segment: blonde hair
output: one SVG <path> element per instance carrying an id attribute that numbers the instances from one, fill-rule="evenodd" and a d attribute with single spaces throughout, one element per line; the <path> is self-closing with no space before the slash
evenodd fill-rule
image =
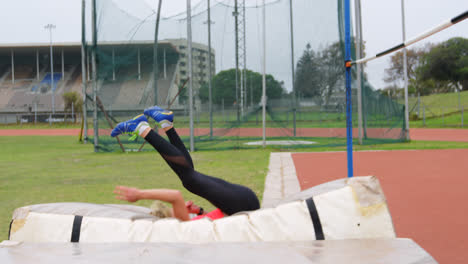
<path id="1" fill-rule="evenodd" d="M 172 217 L 172 210 L 167 205 L 160 201 L 154 201 L 150 207 L 151 212 L 150 213 L 150 214 L 160 218 L 163 218 Z"/>

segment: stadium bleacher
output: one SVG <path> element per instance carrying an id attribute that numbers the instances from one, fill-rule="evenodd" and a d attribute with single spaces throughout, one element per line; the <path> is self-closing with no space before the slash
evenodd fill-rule
<path id="1" fill-rule="evenodd" d="M 99 92 L 101 100 L 104 105 L 105 106 L 113 104 L 116 100 L 120 93 L 123 83 L 119 81 L 103 84 Z"/>
<path id="2" fill-rule="evenodd" d="M 18 65 L 16 66 L 15 67 L 15 80 L 26 80 L 30 81 L 35 80 L 36 76 L 36 74 L 34 71 L 33 66 L 29 65 Z M 8 77 L 12 78 L 11 77 L 11 70 L 10 73 Z"/>
<path id="3" fill-rule="evenodd" d="M 10 62 L 9 54 L 11 49 L 16 47 L 0 47 L 0 52 L 4 59 L 0 65 L 0 112 L 27 112 L 36 107 L 38 111 L 50 111 L 52 107 L 52 92 L 54 92 L 56 111 L 62 111 L 64 107 L 63 94 L 70 91 L 74 91 L 82 95 L 82 77 L 80 44 L 62 47 L 65 51 L 65 62 L 63 66 L 58 59 L 54 66 L 54 74 L 50 74 L 50 68 L 47 49 L 41 46 L 21 47 L 24 52 L 15 52 L 15 62 L 19 62 L 13 68 Z M 115 80 L 111 71 L 99 74 L 106 74 L 105 81 L 98 81 L 98 94 L 105 108 L 119 109 L 139 107 L 148 103 L 154 103 L 152 75 L 153 76 L 152 63 L 143 59 L 139 67 L 136 61 L 129 64 L 124 63 L 115 67 Z M 158 84 L 158 103 L 167 105 L 174 93 L 169 90 L 174 87 L 177 60 L 168 60 L 166 67 L 166 78 L 163 77 L 164 67 L 160 64 Z M 92 82 L 87 78 L 87 93 L 92 94 Z M 152 52 L 152 49 L 142 49 L 142 58 L 152 57 L 144 53 Z M 39 50 L 39 63 L 35 61 L 35 50 Z M 55 82 L 51 90 L 52 78 Z M 174 47 L 165 45 L 165 49 Z M 140 68 L 140 77 L 137 69 Z M 86 69 L 87 75 L 91 72 Z M 12 72 L 14 68 L 14 79 Z M 91 67 L 87 62 L 86 66 Z"/>
<path id="4" fill-rule="evenodd" d="M 10 100 L 16 92 L 12 89 L 4 88 L 0 88 L 0 109 L 5 108 L 6 108 Z"/>
<path id="5" fill-rule="evenodd" d="M 63 91 L 65 92 L 74 91 L 81 93 L 81 89 L 81 85 L 79 83 L 78 85 L 80 88 L 80 89 L 77 90 L 75 86 L 76 86 L 76 82 L 79 81 L 81 84 L 81 68 L 77 66 L 80 66 L 78 65 L 74 65 L 70 70 L 68 75 L 65 75 L 69 77 L 64 79 L 65 83 L 63 87 Z"/>
<path id="6" fill-rule="evenodd" d="M 120 92 L 117 97 L 115 103 L 115 105 L 120 106 L 138 106 L 143 95 L 143 92 L 148 83 L 148 80 L 142 80 L 130 80 L 123 83 Z"/>
<path id="7" fill-rule="evenodd" d="M 39 84 L 34 86 L 33 87 L 31 90 L 33 92 L 37 92 L 39 87 L 43 86 L 45 84 L 49 86 L 49 88 L 52 84 L 52 77 L 51 79 L 52 74 L 49 73 L 45 75 L 45 76 Z M 58 84 L 62 77 L 62 73 L 54 73 L 53 76 L 54 86 L 52 87 L 52 91 L 56 91 Z"/>

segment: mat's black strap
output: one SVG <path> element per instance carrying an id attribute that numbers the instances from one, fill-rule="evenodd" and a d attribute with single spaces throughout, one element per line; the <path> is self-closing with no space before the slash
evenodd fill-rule
<path id="1" fill-rule="evenodd" d="M 8 239 L 10 240 L 11 228 L 14 220 L 11 220 L 9 227 L 8 235 Z"/>
<path id="2" fill-rule="evenodd" d="M 76 215 L 74 218 L 72 229 L 71 240 L 71 242 L 79 242 L 80 238 L 81 225 L 83 216 Z"/>
<path id="3" fill-rule="evenodd" d="M 311 218 L 313 223 L 316 239 L 317 240 L 324 240 L 324 236 L 321 223 L 320 220 L 313 198 L 310 198 L 306 200 L 306 201 Z"/>

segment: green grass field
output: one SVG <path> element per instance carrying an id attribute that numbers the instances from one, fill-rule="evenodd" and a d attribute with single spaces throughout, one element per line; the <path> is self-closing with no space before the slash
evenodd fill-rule
<path id="1" fill-rule="evenodd" d="M 426 117 L 431 117 L 436 116 L 447 115 L 451 113 L 459 112 L 458 103 L 459 97 L 458 93 L 448 93 L 434 94 L 420 97 L 420 114 L 422 117 L 422 105 L 426 105 Z M 460 92 L 460 101 L 462 107 L 463 105 L 465 109 L 468 110 L 468 91 Z M 408 100 L 410 110 L 413 109 L 414 113 L 418 108 L 412 108 L 418 104 L 418 97 L 409 97 Z M 404 104 L 403 98 L 398 103 Z"/>
<path id="2" fill-rule="evenodd" d="M 442 115 L 438 117 L 426 117 L 426 119 L 421 118 L 417 120 L 410 121 L 410 127 L 413 128 L 461 128 L 468 129 L 468 106 L 463 114 L 463 119 L 461 112 L 446 114 Z"/>
<path id="3" fill-rule="evenodd" d="M 213 207 L 208 202 L 184 190 L 177 177 L 169 168 L 156 152 L 126 153 L 93 153 L 91 145 L 83 145 L 78 143 L 75 137 L 64 136 L 58 137 L 0 137 L 0 172 L 0 240 L 7 239 L 8 228 L 12 213 L 15 208 L 31 204 L 61 202 L 121 203 L 115 200 L 112 191 L 115 185 L 127 185 L 142 188 L 174 188 L 182 190 L 185 198 L 194 200 L 210 211 Z M 246 185 L 253 189 L 261 199 L 263 191 L 265 177 L 267 173 L 270 152 L 291 150 L 272 147 L 265 149 L 212 151 L 200 151 L 192 154 L 196 169 L 209 175 L 213 175 L 234 182 Z M 355 150 L 402 149 L 468 148 L 468 143 L 444 142 L 410 142 L 378 145 L 355 146 Z M 303 148 L 293 151 L 336 151 L 345 150 L 344 146 L 334 147 Z M 151 202 L 146 201 L 139 201 L 138 205 L 148 206 Z"/>
<path id="4" fill-rule="evenodd" d="M 173 188 L 182 190 L 185 198 L 194 200 L 208 210 L 214 208 L 209 203 L 184 190 L 178 178 L 156 152 L 128 153 L 93 153 L 91 145 L 84 145 L 77 143 L 75 137 L 0 137 L 1 148 L 0 153 L 0 240 L 7 239 L 8 227 L 12 213 L 15 208 L 30 204 L 63 202 L 119 203 L 114 197 L 112 191 L 116 185 L 127 185 L 143 188 Z M 261 197 L 263 193 L 264 178 L 267 172 L 269 156 L 269 150 L 254 150 L 215 152 L 200 152 L 194 153 L 193 157 L 197 170 L 212 175 L 249 186 Z M 142 201 L 137 204 L 147 206 L 152 202 Z"/>
<path id="5" fill-rule="evenodd" d="M 417 128 L 468 128 L 468 91 L 464 91 L 459 93 L 450 93 L 436 94 L 425 96 L 420 97 L 419 109 L 418 106 L 418 98 L 413 96 L 409 98 L 409 108 L 411 112 L 412 119 L 410 122 L 410 127 Z M 404 99 L 398 99 L 398 103 L 404 104 Z M 463 119 L 462 117 L 462 113 L 461 108 L 463 108 Z M 413 117 L 419 117 L 416 119 Z"/>

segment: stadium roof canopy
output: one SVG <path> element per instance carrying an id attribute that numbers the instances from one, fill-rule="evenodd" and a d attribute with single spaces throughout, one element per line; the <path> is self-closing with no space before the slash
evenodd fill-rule
<path id="1" fill-rule="evenodd" d="M 12 43 L 4 44 L 0 43 L 0 56 L 10 55 L 12 50 L 17 54 L 35 52 L 36 50 L 43 51 L 47 51 L 50 47 L 50 43 Z M 100 47 L 107 46 L 113 46 L 118 47 L 131 45 L 136 46 L 149 47 L 153 45 L 153 41 L 133 41 L 129 42 L 128 41 L 124 42 L 99 42 Z M 56 42 L 51 44 L 55 48 L 63 49 L 65 53 L 66 52 L 75 52 L 80 51 L 81 47 L 81 42 Z M 158 43 L 158 49 L 171 49 L 176 53 L 177 49 L 170 41 L 164 40 Z M 88 45 L 92 45 L 89 42 Z"/>

